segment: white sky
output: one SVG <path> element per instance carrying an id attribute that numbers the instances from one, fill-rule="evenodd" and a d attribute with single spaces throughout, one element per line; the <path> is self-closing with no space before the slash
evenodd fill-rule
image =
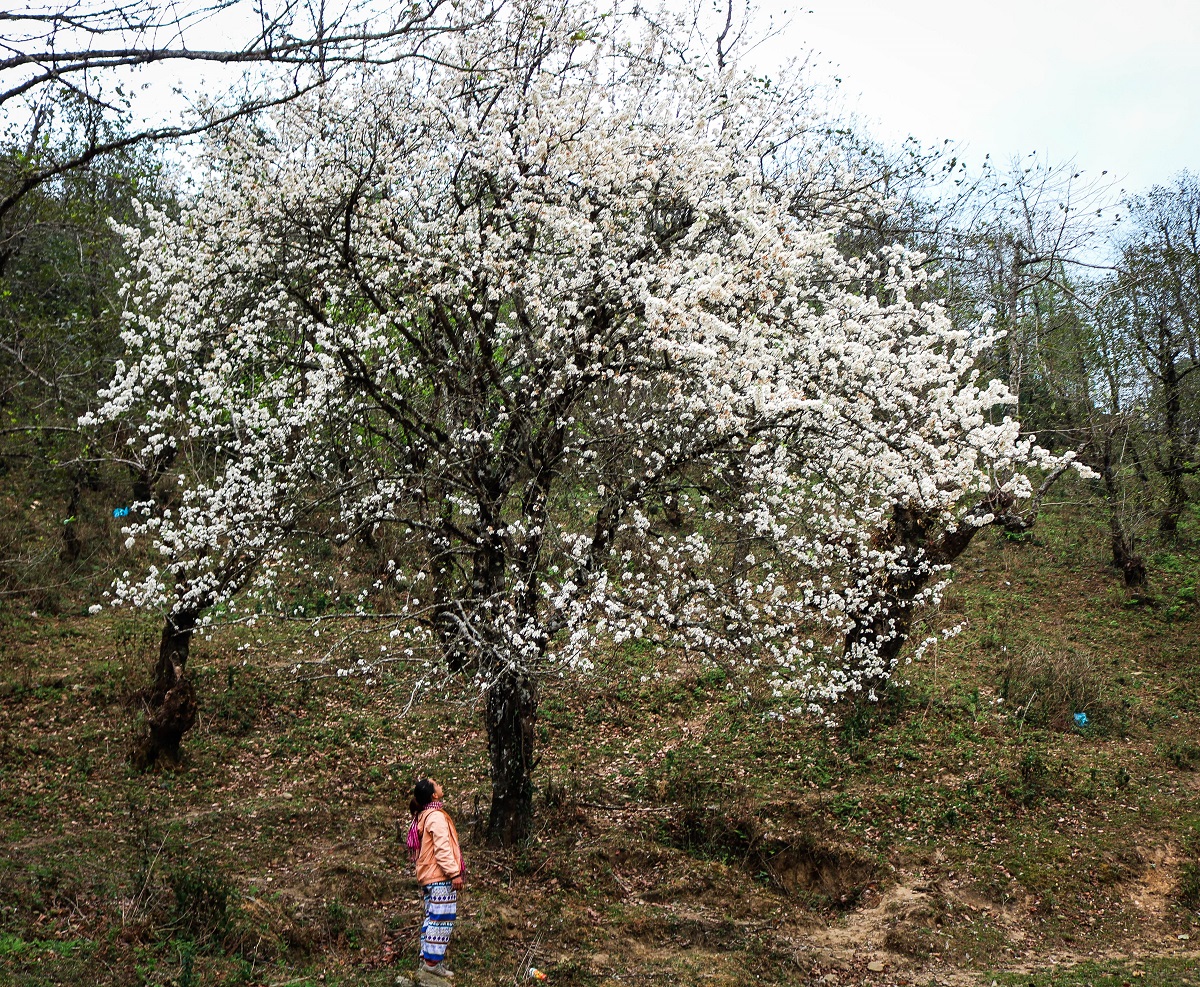
<path id="1" fill-rule="evenodd" d="M 1071 160 L 1091 178 L 1105 171 L 1116 186 L 1140 193 L 1156 182 L 1168 182 L 1181 168 L 1200 170 L 1200 0 L 806 0 L 748 0 L 757 22 L 771 17 L 780 32 L 753 53 L 765 72 L 789 58 L 809 56 L 815 73 L 840 76 L 844 107 L 858 113 L 874 136 L 895 143 L 912 134 L 928 148 L 953 139 L 959 158 L 976 167 L 988 153 L 1000 164 L 1035 151 L 1046 164 Z M 166 87 L 154 84 L 144 100 L 161 111 Z M 189 78 L 222 75 L 211 67 L 192 69 Z M 724 10 L 724 0 L 711 0 L 713 7 Z"/>
<path id="2" fill-rule="evenodd" d="M 1185 168 L 1200 170 L 1200 0 L 833 0 L 809 0 L 801 6 L 786 0 L 759 0 L 756 12 L 789 24 L 755 55 L 764 65 L 815 50 L 814 67 L 838 75 L 847 107 L 858 112 L 878 138 L 897 141 L 911 134 L 927 146 L 952 138 L 966 162 L 977 165 L 987 153 L 1000 162 L 1035 151 L 1050 164 L 1072 159 L 1092 177 L 1105 170 L 1124 187 L 1137 193 Z"/>

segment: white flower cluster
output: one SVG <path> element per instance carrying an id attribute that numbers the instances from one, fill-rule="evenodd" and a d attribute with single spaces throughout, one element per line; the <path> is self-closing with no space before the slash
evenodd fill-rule
<path id="1" fill-rule="evenodd" d="M 1002 411 L 1011 395 L 972 368 L 990 333 L 951 326 L 918 257 L 898 248 L 857 260 L 837 250 L 840 216 L 869 203 L 842 192 L 792 93 L 731 72 L 703 72 L 654 31 L 636 39 L 585 10 L 522 0 L 495 23 L 423 41 L 422 57 L 349 78 L 278 110 L 268 124 L 234 126 L 209 142 L 200 188 L 177 216 L 145 209 L 145 231 L 129 229 L 128 353 L 94 418 L 130 422 L 131 453 L 147 462 L 168 458 L 181 490 L 169 506 L 149 505 L 128 536 L 154 540 L 165 569 L 116 582 L 118 600 L 203 610 L 229 600 L 250 582 L 269 590 L 288 552 L 315 582 L 341 563 L 294 536 L 300 526 L 350 538 L 392 532 L 397 547 L 383 577 L 355 598 L 360 612 L 383 586 L 404 589 L 398 626 L 420 626 L 439 640 L 447 661 L 490 680 L 512 674 L 586 668 L 595 642 L 645 637 L 736 657 L 804 704 L 825 704 L 890 676 L 911 609 L 937 599 L 946 575 L 945 538 L 994 519 L 979 506 L 1028 495 L 1027 468 L 1047 458 Z"/>

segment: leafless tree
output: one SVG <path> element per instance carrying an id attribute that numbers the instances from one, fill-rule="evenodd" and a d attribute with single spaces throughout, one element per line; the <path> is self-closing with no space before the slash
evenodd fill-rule
<path id="1" fill-rule="evenodd" d="M 338 5 L 321 0 L 187 0 L 168 4 L 151 0 L 66 0 L 0 11 L 0 107 L 11 123 L 5 142 L 12 153 L 0 177 L 0 275 L 21 241 L 12 221 L 23 198 L 56 177 L 91 165 L 98 157 L 145 143 L 185 138 L 292 98 L 321 85 L 346 64 L 380 63 L 419 52 L 423 39 L 446 29 L 439 17 L 445 0 L 424 0 L 394 5 L 373 4 L 368 0 L 346 0 Z M 243 84 L 237 96 L 192 111 L 114 128 L 90 127 L 68 142 L 47 139 L 65 98 L 80 101 L 115 119 L 128 115 L 120 93 L 131 72 L 157 66 L 178 68 L 188 62 L 232 67 Z"/>

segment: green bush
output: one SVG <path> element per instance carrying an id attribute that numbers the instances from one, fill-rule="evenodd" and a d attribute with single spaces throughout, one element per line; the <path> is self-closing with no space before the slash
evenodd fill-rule
<path id="1" fill-rule="evenodd" d="M 714 776 L 709 769 L 698 767 L 699 759 L 688 756 L 687 750 L 671 751 L 648 781 L 662 799 L 675 804 L 664 828 L 665 842 L 700 858 L 728 860 L 744 858 L 762 835 L 749 802 L 747 786 L 739 781 L 721 776 Z"/>
<path id="2" fill-rule="evenodd" d="M 1200 745 L 1185 739 L 1163 741 L 1154 748 L 1156 753 L 1178 770 L 1187 771 L 1194 771 L 1200 763 Z"/>

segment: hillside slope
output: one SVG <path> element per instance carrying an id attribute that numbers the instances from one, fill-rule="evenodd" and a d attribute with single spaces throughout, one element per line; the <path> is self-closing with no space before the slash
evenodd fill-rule
<path id="1" fill-rule="evenodd" d="M 390 984 L 411 968 L 420 916 L 396 824 L 414 774 L 429 772 L 443 780 L 470 858 L 470 884 L 452 951 L 460 985 L 514 984 L 535 964 L 557 985 L 807 983 L 1200 983 L 1200 630 L 1195 597 L 1200 574 L 1196 517 L 1178 542 L 1154 555 L 1151 593 L 1130 598 L 1103 563 L 1104 527 L 1077 514 L 1051 517 L 1023 544 L 985 532 L 962 560 L 959 579 L 931 626 L 963 621 L 963 632 L 933 648 L 885 702 L 841 709 L 838 729 L 771 717 L 771 697 L 733 670 L 659 656 L 638 642 L 601 658 L 588 680 L 549 680 L 541 709 L 537 838 L 516 853 L 486 849 L 477 837 L 488 796 L 485 737 L 469 688 L 432 689 L 410 700 L 418 670 L 393 666 L 377 681 L 293 672 L 296 661 L 324 655 L 332 631 L 303 624 L 220 628 L 193 656 L 204 709 L 181 772 L 136 776 L 125 763 L 136 689 L 146 680 L 155 622 L 132 615 L 40 617 L 8 605 L 0 633 L 0 984 Z M 372 653 L 372 636 L 347 627 L 343 654 Z"/>

